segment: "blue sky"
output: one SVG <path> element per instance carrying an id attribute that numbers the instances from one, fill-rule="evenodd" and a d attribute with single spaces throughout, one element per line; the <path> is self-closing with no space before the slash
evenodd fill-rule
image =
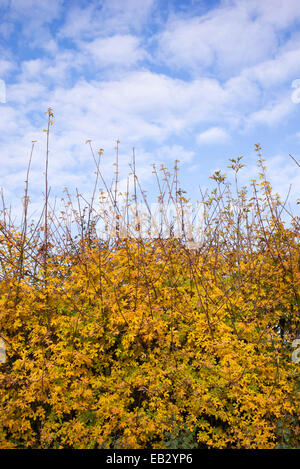
<path id="1" fill-rule="evenodd" d="M 300 160 L 300 107 L 295 80 L 300 79 L 300 4 L 298 0 L 227 0 L 223 1 L 183 0 L 101 0 L 95 1 L 63 0 L 0 0 L 0 78 L 6 84 L 6 100 L 0 103 L 0 183 L 7 201 L 16 208 L 23 193 L 25 173 L 32 140 L 37 140 L 30 179 L 32 210 L 38 207 L 42 198 L 46 116 L 44 112 L 51 106 L 54 112 L 54 125 L 51 130 L 50 181 L 53 195 L 60 196 L 66 185 L 73 194 L 76 188 L 88 196 L 92 190 L 94 166 L 86 140 L 91 138 L 95 151 L 104 148 L 102 163 L 103 173 L 109 182 L 113 176 L 114 144 L 119 139 L 121 180 L 124 189 L 134 146 L 139 176 L 144 187 L 150 194 L 153 187 L 152 163 L 163 164 L 171 169 L 175 159 L 180 160 L 180 181 L 192 198 L 197 199 L 199 185 L 205 189 L 209 183 L 209 177 L 215 169 L 227 170 L 228 159 L 243 155 L 246 166 L 241 174 L 241 182 L 245 183 L 256 176 L 254 144 L 260 142 L 274 189 L 284 198 L 292 183 L 291 204 L 299 195 L 300 171 L 288 154 Z"/>

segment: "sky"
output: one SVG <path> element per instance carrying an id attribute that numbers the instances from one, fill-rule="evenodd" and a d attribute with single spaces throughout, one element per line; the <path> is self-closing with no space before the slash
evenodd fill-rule
<path id="1" fill-rule="evenodd" d="M 36 140 L 30 175 L 30 197 L 32 214 L 38 208 L 43 195 L 46 139 L 47 109 L 52 107 L 54 116 L 50 134 L 49 179 L 52 197 L 61 196 L 66 186 L 73 195 L 77 189 L 88 196 L 92 193 L 95 168 L 87 140 L 91 139 L 95 153 L 102 147 L 101 168 L 108 182 L 114 177 L 115 145 L 119 139 L 120 188 L 124 190 L 134 147 L 138 174 L 145 190 L 154 191 L 152 164 L 163 165 L 171 170 L 176 159 L 180 161 L 179 177 L 182 187 L 196 201 L 200 188 L 205 189 L 212 181 L 208 178 L 216 169 L 228 173 L 228 159 L 243 156 L 246 166 L 241 173 L 241 183 L 245 184 L 257 176 L 255 144 L 260 143 L 273 188 L 284 199 L 291 185 L 290 202 L 294 209 L 300 183 L 300 170 L 288 154 L 300 161 L 300 2 L 296 0 L 130 0 L 0 0 L 0 183 L 6 202 L 17 210 L 20 205 L 32 140 Z"/>

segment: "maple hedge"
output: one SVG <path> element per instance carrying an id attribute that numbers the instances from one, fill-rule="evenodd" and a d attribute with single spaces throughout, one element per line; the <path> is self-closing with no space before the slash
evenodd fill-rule
<path id="1" fill-rule="evenodd" d="M 93 224 L 74 237 L 68 229 L 62 235 L 63 243 L 58 243 L 57 230 L 44 225 L 27 230 L 18 230 L 3 216 L 0 227 L 0 335 L 6 346 L 6 361 L 0 365 L 0 448 L 256 448 L 297 447 L 299 436 L 297 417 L 299 413 L 299 365 L 291 360 L 291 343 L 299 331 L 299 219 L 294 216 L 287 226 L 281 219 L 284 206 L 272 193 L 265 179 L 254 183 L 252 196 L 238 189 L 234 212 L 224 201 L 224 177 L 217 172 L 214 176 L 218 189 L 203 201 L 206 207 L 204 235 L 200 246 L 189 249 L 184 239 L 174 237 L 149 239 L 131 236 L 100 239 Z"/>

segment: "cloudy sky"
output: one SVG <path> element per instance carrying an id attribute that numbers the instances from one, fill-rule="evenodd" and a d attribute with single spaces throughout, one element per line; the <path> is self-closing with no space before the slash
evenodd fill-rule
<path id="1" fill-rule="evenodd" d="M 54 124 L 51 129 L 49 170 L 52 194 L 60 196 L 66 185 L 70 191 L 91 192 L 94 176 L 94 164 L 86 140 L 91 138 L 95 151 L 103 147 L 102 168 L 107 181 L 112 179 L 116 139 L 120 140 L 119 146 L 121 178 L 125 181 L 134 146 L 138 171 L 145 188 L 151 192 L 153 185 L 152 163 L 163 164 L 171 169 L 175 159 L 180 160 L 180 181 L 190 195 L 197 198 L 199 185 L 206 188 L 213 170 L 220 169 L 227 171 L 228 159 L 243 155 L 247 165 L 241 177 L 243 182 L 256 176 L 254 144 L 260 142 L 274 189 L 284 197 L 292 183 L 291 202 L 298 197 L 297 188 L 300 184 L 300 171 L 288 153 L 300 160 L 300 0 L 64 0 L 0 0 L 0 183 L 6 199 L 15 207 L 22 194 L 27 163 L 32 140 L 37 140 L 32 165 L 30 184 L 33 207 L 42 197 L 47 115 L 45 113 L 50 105 L 54 112 Z"/>

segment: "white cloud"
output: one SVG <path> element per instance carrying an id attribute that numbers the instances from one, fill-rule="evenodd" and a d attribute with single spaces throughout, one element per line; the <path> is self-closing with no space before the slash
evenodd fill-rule
<path id="1" fill-rule="evenodd" d="M 266 87 L 271 85 L 277 81 L 287 78 L 290 73 L 299 73 L 299 34 L 293 27 L 300 18 L 300 3 L 296 0 L 266 0 L 262 2 L 258 0 L 225 1 L 204 15 L 183 15 L 177 12 L 172 15 L 165 27 L 156 37 L 158 47 L 157 56 L 160 61 L 176 70 L 181 69 L 195 76 L 202 74 L 216 74 L 225 79 L 242 73 L 246 70 L 253 71 L 258 81 L 263 82 Z M 284 28 L 289 28 L 290 32 L 289 37 L 285 36 Z"/>
<path id="2" fill-rule="evenodd" d="M 62 38 L 66 37 L 71 38 L 76 42 L 77 38 L 86 39 L 92 39 L 96 36 L 107 36 L 119 34 L 126 34 L 131 31 L 140 31 L 143 26 L 148 19 L 156 2 L 155 0 L 105 0 L 100 3 L 95 1 L 81 7 L 76 5 L 68 11 L 64 25 L 60 28 L 59 37 Z"/>
<path id="3" fill-rule="evenodd" d="M 103 38 L 101 37 L 97 38 L 90 42 L 85 42 L 81 44 L 81 50 L 86 54 L 90 54 L 91 58 L 94 62 L 94 65 L 101 67 L 106 66 L 124 66 L 129 67 L 144 59 L 147 55 L 140 45 L 140 39 L 131 35 L 114 35 L 114 36 Z"/>
<path id="4" fill-rule="evenodd" d="M 46 117 L 43 113 L 51 105 L 55 111 L 54 126 L 51 130 L 50 171 L 53 191 L 57 192 L 66 185 L 89 191 L 94 170 L 86 139 L 92 138 L 95 151 L 101 147 L 105 149 L 101 167 L 109 177 L 113 175 L 114 143 L 118 137 L 121 141 L 121 155 L 120 162 L 122 177 L 127 171 L 133 145 L 137 148 L 141 174 L 145 181 L 149 176 L 149 165 L 154 161 L 181 160 L 191 168 L 197 168 L 194 159 L 198 144 L 232 144 L 231 135 L 235 134 L 235 141 L 242 146 L 243 142 L 238 140 L 244 130 L 250 135 L 262 125 L 275 126 L 292 116 L 297 107 L 291 100 L 291 81 L 300 77 L 300 37 L 296 30 L 286 31 L 300 16 L 300 4 L 292 0 L 280 3 L 276 0 L 260 2 L 256 0 L 223 1 L 218 7 L 201 16 L 174 8 L 174 12 L 166 22 L 155 9 L 162 3 L 152 0 L 112 0 L 84 2 L 73 2 L 66 8 L 61 1 L 46 2 L 40 2 L 30 16 L 34 1 L 14 0 L 6 17 L 6 35 L 12 30 L 10 25 L 14 24 L 16 38 L 12 36 L 11 50 L 3 53 L 0 62 L 0 74 L 14 72 L 12 83 L 7 85 L 7 105 L 0 107 L 1 153 L 1 180 L 8 185 L 11 197 L 22 187 L 31 140 L 38 139 L 32 170 L 32 187 L 37 191 L 43 189 L 44 133 Z M 29 49 L 18 57 L 14 51 L 30 38 L 30 44 L 38 47 L 32 56 Z M 285 167 L 285 159 L 277 159 L 274 168 L 288 180 L 291 175 L 290 169 L 281 172 L 280 166 Z M 157 14 L 155 23 L 147 23 L 155 10 Z"/>
<path id="5" fill-rule="evenodd" d="M 195 151 L 188 150 L 181 145 L 175 144 L 171 145 L 165 145 L 159 148 L 156 154 L 156 158 L 163 163 L 170 162 L 171 160 L 172 164 L 176 159 L 182 163 L 187 163 L 192 161 L 195 155 Z"/>
<path id="6" fill-rule="evenodd" d="M 262 23 L 269 24 L 279 30 L 291 26 L 300 19 L 300 5 L 298 0 L 286 0 L 283 2 L 280 0 L 263 0 L 265 1 L 257 0 L 234 0 L 234 7 L 241 8 L 248 12 L 251 16 L 259 19 Z"/>
<path id="7" fill-rule="evenodd" d="M 92 3 L 82 8 L 76 5 L 71 9 L 67 11 L 65 21 L 63 25 L 60 29 L 58 35 L 59 38 L 72 38 L 76 39 L 85 37 L 85 35 L 93 37 L 96 31 L 101 31 L 101 22 L 94 3 Z"/>
<path id="8" fill-rule="evenodd" d="M 34 82 L 23 80 L 18 83 L 11 85 L 7 86 L 7 102 L 16 113 L 19 109 L 21 115 L 24 115 L 32 109 L 36 110 L 40 103 L 42 98 L 47 96 L 48 92 L 47 87 L 43 84 L 38 82 Z M 24 108 L 21 107 L 24 105 Z"/>
<path id="9" fill-rule="evenodd" d="M 293 49 L 286 51 L 280 52 L 273 58 L 262 62 L 252 67 L 245 67 L 242 71 L 240 76 L 245 82 L 252 83 L 252 86 L 256 84 L 260 85 L 263 89 L 267 90 L 276 87 L 278 87 L 289 81 L 288 86 L 290 86 L 292 81 L 295 77 L 300 77 L 300 41 L 295 41 Z"/>
<path id="10" fill-rule="evenodd" d="M 277 42 L 275 32 L 267 22 L 263 24 L 257 20 L 253 20 L 247 10 L 238 4 L 215 9 L 202 16 L 186 18 L 175 17 L 158 37 L 159 58 L 175 68 L 186 68 L 195 74 L 213 66 L 219 73 L 226 74 L 237 72 L 246 66 L 253 65 L 265 59 L 275 52 Z"/>
<path id="11" fill-rule="evenodd" d="M 263 124 L 271 127 L 279 123 L 291 113 L 295 108 L 295 106 L 291 100 L 290 94 L 277 101 L 272 103 L 268 103 L 267 106 L 260 109 L 250 114 L 247 121 L 247 126 L 251 126 L 259 124 Z"/>
<path id="12" fill-rule="evenodd" d="M 195 125 L 215 120 L 215 111 L 218 107 L 221 120 L 222 112 L 227 113 L 227 108 L 230 98 L 222 89 L 216 80 L 205 79 L 188 82 L 157 74 L 146 71 L 136 71 L 121 75 L 119 79 L 104 82 L 98 81 L 88 82 L 84 80 L 77 82 L 73 87 L 68 89 L 57 87 L 51 97 L 51 102 L 58 115 L 59 126 L 66 131 L 72 129 L 81 136 L 86 131 L 86 136 L 100 134 L 108 141 L 119 136 L 121 140 L 134 143 L 149 139 L 153 142 L 163 142 L 172 135 L 179 133 L 189 135 Z"/>
<path id="13" fill-rule="evenodd" d="M 27 25 L 29 21 L 37 24 L 48 23 L 59 16 L 61 9 L 63 3 L 62 0 L 51 0 L 51 2 L 44 0 L 39 1 L 38 3 L 34 0 L 11 0 L 9 3 L 9 15 L 11 18 L 23 21 L 26 19 Z"/>
<path id="14" fill-rule="evenodd" d="M 198 144 L 217 144 L 224 143 L 228 142 L 229 138 L 230 138 L 228 133 L 223 128 L 217 127 L 212 127 L 201 133 L 196 136 L 196 140 Z"/>
<path id="15" fill-rule="evenodd" d="M 142 0 L 144 1 L 136 0 L 103 0 L 103 13 L 106 18 L 109 18 L 109 22 L 111 26 L 113 26 L 115 30 L 127 30 L 129 26 L 138 29 L 138 31 L 149 18 L 154 7 L 158 0 Z"/>
<path id="16" fill-rule="evenodd" d="M 46 115 L 42 121 L 43 113 L 51 103 L 54 111 L 54 126 L 51 130 L 50 141 L 50 161 L 49 168 L 53 192 L 58 194 L 65 185 L 73 188 L 76 183 L 82 191 L 89 191 L 94 170 L 93 163 L 88 147 L 85 142 L 88 138 L 92 138 L 95 151 L 101 147 L 105 149 L 101 165 L 104 172 L 108 177 L 112 176 L 112 163 L 114 159 L 113 147 L 116 137 L 121 139 L 120 154 L 121 173 L 127 175 L 132 146 L 139 147 L 138 155 L 140 176 L 145 180 L 151 176 L 150 164 L 154 162 L 178 159 L 186 163 L 191 163 L 195 152 L 177 143 L 169 143 L 167 139 L 179 133 L 183 134 L 200 121 L 204 122 L 208 116 L 213 117 L 215 105 L 222 99 L 222 91 L 216 80 L 199 80 L 189 83 L 162 75 L 144 71 L 127 73 L 114 81 L 103 82 L 99 81 L 88 82 L 84 80 L 77 81 L 74 86 L 65 88 L 59 85 L 51 91 L 41 83 L 34 81 L 21 81 L 9 87 L 11 107 L 1 108 L 0 120 L 3 128 L 0 154 L 5 155 L 0 172 L 1 180 L 7 183 L 15 198 L 23 184 L 31 141 L 38 140 L 34 156 L 31 179 L 31 186 L 35 193 L 43 191 L 43 165 L 45 149 L 45 135 L 42 131 L 46 124 Z M 33 61 L 23 66 L 23 75 L 32 76 L 43 68 L 43 63 Z M 144 145 L 147 140 L 157 149 L 151 155 L 145 151 Z M 36 122 L 32 121 L 32 115 L 40 116 Z"/>
<path id="17" fill-rule="evenodd" d="M 15 67 L 14 63 L 8 60 L 4 59 L 0 59 L 0 77 L 2 77 L 8 72 L 14 69 Z"/>

